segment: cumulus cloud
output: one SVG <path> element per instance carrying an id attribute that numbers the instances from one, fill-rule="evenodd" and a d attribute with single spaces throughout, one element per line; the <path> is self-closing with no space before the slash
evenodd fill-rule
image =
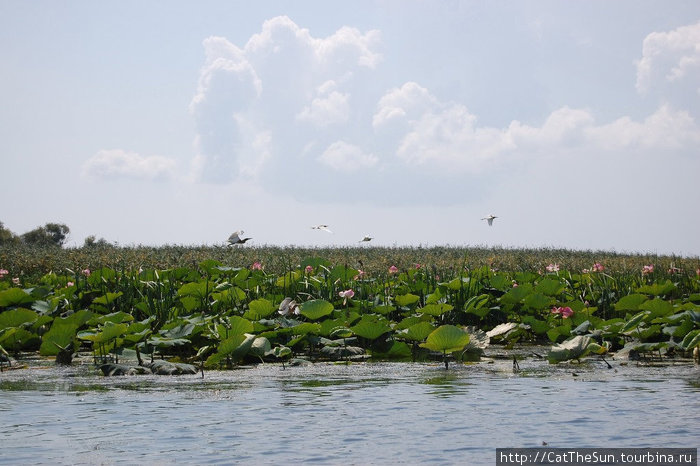
<path id="1" fill-rule="evenodd" d="M 637 62 L 637 75 L 636 88 L 641 93 L 647 92 L 654 86 L 661 86 L 665 83 L 677 83 L 684 81 L 695 87 L 696 91 L 700 89 L 697 85 L 700 81 L 700 22 L 692 25 L 683 26 L 667 32 L 654 32 L 648 35 L 643 41 L 642 56 Z"/>
<path id="2" fill-rule="evenodd" d="M 423 84 L 411 80 L 392 87 L 376 84 L 375 68 L 381 66 L 379 32 L 342 27 L 326 38 L 317 38 L 285 16 L 265 21 L 260 31 L 240 47 L 219 36 L 204 40 L 206 58 L 190 108 L 197 126 L 196 153 L 193 165 L 196 180 L 224 184 L 254 182 L 272 192 L 289 194 L 299 199 L 316 199 L 321 191 L 327 201 L 342 199 L 349 190 L 339 188 L 362 186 L 352 199 L 382 199 L 388 202 L 448 202 L 468 186 L 473 192 L 488 187 L 494 174 L 506 172 L 523 173 L 528 166 L 546 170 L 550 163 L 569 163 L 571 167 L 595 161 L 614 159 L 618 167 L 636 163 L 643 154 L 692 154 L 700 141 L 700 130 L 695 115 L 680 104 L 664 99 L 653 113 L 640 117 L 622 116 L 610 121 L 597 121 L 595 110 L 564 105 L 543 116 L 540 123 L 514 120 L 504 126 L 484 125 L 466 103 L 439 97 Z M 639 88 L 651 83 L 664 62 L 666 82 L 689 81 L 697 54 L 697 25 L 648 36 L 638 68 Z M 400 186 L 429 186 L 432 195 L 414 189 L 400 190 Z M 388 184 L 398 188 L 387 191 Z M 437 183 L 430 176 L 440 176 Z"/>
<path id="3" fill-rule="evenodd" d="M 169 179 L 173 177 L 176 164 L 174 160 L 161 156 L 143 156 L 136 153 L 122 150 L 101 150 L 83 164 L 82 173 L 84 177 L 101 179 L 120 178 L 133 178 L 155 180 Z"/>
<path id="4" fill-rule="evenodd" d="M 197 90 L 189 107 L 195 119 L 197 133 L 195 143 L 196 155 L 193 165 L 196 178 L 203 182 L 226 183 L 259 176 L 267 166 L 272 173 L 287 163 L 304 174 L 306 166 L 319 157 L 306 157 L 305 147 L 323 147 L 338 139 L 342 128 L 357 110 L 351 107 L 354 82 L 362 70 L 372 70 L 381 60 L 381 55 L 376 49 L 379 38 L 378 31 L 361 32 L 355 28 L 343 27 L 326 38 L 314 37 L 308 29 L 302 28 L 285 15 L 264 21 L 260 32 L 252 36 L 242 48 L 221 37 L 210 37 L 203 42 L 206 58 L 200 74 Z"/>

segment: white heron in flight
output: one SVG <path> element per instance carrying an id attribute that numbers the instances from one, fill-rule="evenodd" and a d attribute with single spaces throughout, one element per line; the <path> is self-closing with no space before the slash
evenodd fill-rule
<path id="1" fill-rule="evenodd" d="M 492 214 L 491 213 L 490 215 L 481 219 L 482 220 L 487 220 L 489 226 L 492 226 L 493 224 L 493 220 L 499 217 Z"/>
<path id="2" fill-rule="evenodd" d="M 251 239 L 250 237 L 242 238 L 242 236 L 244 232 L 242 229 L 231 234 L 228 239 L 229 244 L 232 245 L 244 244 L 247 241 Z"/>
<path id="3" fill-rule="evenodd" d="M 321 230 L 325 231 L 329 233 L 334 233 L 329 229 L 328 225 L 323 224 L 319 224 L 319 225 L 312 226 L 311 229 Z"/>
<path id="4" fill-rule="evenodd" d="M 365 235 L 359 242 L 368 242 L 372 240 L 374 238 L 368 235 Z"/>

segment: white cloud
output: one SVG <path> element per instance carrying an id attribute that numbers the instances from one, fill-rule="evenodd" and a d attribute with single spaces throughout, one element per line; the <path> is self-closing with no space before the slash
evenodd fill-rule
<path id="1" fill-rule="evenodd" d="M 314 98 L 310 105 L 304 107 L 296 116 L 297 121 L 308 122 L 318 127 L 322 128 L 337 124 L 344 123 L 349 119 L 350 110 L 349 101 L 349 94 L 339 92 L 332 89 L 335 87 L 335 82 L 331 80 L 319 86 L 318 93 L 318 97 Z"/>
<path id="2" fill-rule="evenodd" d="M 350 173 L 363 169 L 374 167 L 378 163 L 378 159 L 375 155 L 366 153 L 359 147 L 343 141 L 337 141 L 332 144 L 323 152 L 319 158 L 321 162 L 335 170 Z"/>
<path id="3" fill-rule="evenodd" d="M 649 91 L 652 87 L 662 84 L 664 80 L 668 82 L 676 82 L 686 79 L 697 89 L 700 81 L 700 22 L 692 25 L 683 26 L 668 32 L 654 32 L 648 35 L 643 41 L 642 58 L 637 61 L 637 75 L 636 88 L 641 94 Z"/>
<path id="4" fill-rule="evenodd" d="M 306 154 L 303 148 L 324 147 L 341 136 L 348 137 L 340 132 L 359 110 L 352 105 L 352 91 L 358 87 L 355 83 L 362 70 L 372 70 L 381 60 L 381 54 L 375 50 L 380 37 L 378 31 L 361 32 L 354 28 L 342 27 L 328 37 L 314 38 L 309 30 L 300 27 L 285 15 L 265 21 L 259 33 L 253 35 L 242 48 L 221 37 L 211 37 L 204 41 L 206 60 L 200 74 L 198 87 L 190 106 L 196 125 L 194 170 L 198 179 L 205 182 L 224 183 L 239 181 L 241 177 L 257 176 L 267 168 L 281 178 L 287 166 L 303 175 L 309 171 L 306 165 L 320 154 Z"/>
<path id="5" fill-rule="evenodd" d="M 82 175 L 89 178 L 107 179 L 114 178 L 166 179 L 173 177 L 176 164 L 174 160 L 161 156 L 142 156 L 136 153 L 119 150 L 101 150 L 83 164 Z"/>

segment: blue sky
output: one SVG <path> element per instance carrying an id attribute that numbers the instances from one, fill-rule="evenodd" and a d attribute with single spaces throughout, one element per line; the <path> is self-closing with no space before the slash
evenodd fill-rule
<path id="1" fill-rule="evenodd" d="M 65 222 L 71 229 L 70 245 L 81 245 L 88 234 L 123 244 L 222 244 L 232 231 L 241 229 L 259 245 L 354 245 L 367 233 L 380 245 L 463 245 L 586 249 L 700 255 L 700 190 L 700 4 L 696 1 L 487 2 L 455 1 L 264 2 L 4 1 L 0 1 L 0 141 L 5 199 L 0 210 L 0 221 L 17 234 L 49 222 Z M 329 224 L 334 234 L 309 229 L 320 222 Z M 481 218 L 492 213 L 499 217 L 490 228 Z"/>

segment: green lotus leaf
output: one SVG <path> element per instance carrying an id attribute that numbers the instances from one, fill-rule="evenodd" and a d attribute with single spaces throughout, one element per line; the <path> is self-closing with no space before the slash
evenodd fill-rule
<path id="1" fill-rule="evenodd" d="M 635 329 L 642 321 L 645 318 L 649 315 L 649 311 L 641 311 L 630 319 L 620 330 L 620 333 L 625 333 Z"/>
<path id="2" fill-rule="evenodd" d="M 247 318 L 253 320 L 257 320 L 265 318 L 269 316 L 274 313 L 278 309 L 269 300 L 263 298 L 254 300 L 249 303 L 249 310 L 243 316 Z"/>
<path id="3" fill-rule="evenodd" d="M 107 305 L 112 303 L 124 294 L 120 291 L 115 293 L 107 293 L 104 295 L 94 298 L 92 302 L 94 304 L 98 304 Z"/>
<path id="4" fill-rule="evenodd" d="M 407 359 L 411 358 L 412 354 L 411 349 L 405 342 L 399 341 L 393 341 L 391 345 L 387 350 L 377 351 L 373 352 L 372 356 L 383 359 Z"/>
<path id="5" fill-rule="evenodd" d="M 668 301 L 659 298 L 655 298 L 655 299 L 644 302 L 639 307 L 640 310 L 650 312 L 649 317 L 652 319 L 659 317 L 670 315 L 674 310 L 673 305 Z"/>
<path id="6" fill-rule="evenodd" d="M 178 290 L 178 296 L 184 297 L 187 296 L 202 299 L 206 297 L 209 293 L 213 291 L 213 285 L 205 281 L 195 282 L 187 283 L 181 286 Z"/>
<path id="7" fill-rule="evenodd" d="M 336 344 L 344 344 L 343 340 L 349 338 L 353 335 L 352 330 L 343 326 L 335 328 L 330 332 L 330 338 L 337 339 L 342 339 L 334 343 Z"/>
<path id="8" fill-rule="evenodd" d="M 364 315 L 351 329 L 354 334 L 360 337 L 373 340 L 386 333 L 391 331 L 391 328 L 388 324 L 387 320 L 383 318 L 378 318 L 371 315 Z"/>
<path id="9" fill-rule="evenodd" d="M 419 301 L 420 297 L 410 293 L 401 295 L 394 297 L 394 302 L 399 306 L 403 307 L 412 305 Z"/>
<path id="10" fill-rule="evenodd" d="M 469 334 L 454 325 L 442 325 L 429 334 L 425 342 L 419 346 L 435 351 L 439 351 L 445 353 L 463 350 L 462 349 L 469 343 L 470 338 Z"/>
<path id="11" fill-rule="evenodd" d="M 23 326 L 23 324 L 30 324 L 36 322 L 39 317 L 37 313 L 31 310 L 22 308 L 18 308 L 0 313 L 0 329 Z"/>
<path id="12" fill-rule="evenodd" d="M 457 291 L 463 288 L 471 282 L 471 278 L 469 277 L 459 277 L 454 279 L 447 283 L 447 288 L 453 291 Z"/>
<path id="13" fill-rule="evenodd" d="M 485 317 L 490 311 L 489 307 L 487 307 L 490 297 L 488 294 L 480 294 L 482 295 L 473 296 L 466 301 L 464 308 L 465 312 L 479 316 L 481 318 Z"/>
<path id="14" fill-rule="evenodd" d="M 77 326 L 73 324 L 61 324 L 57 325 L 53 325 L 49 331 L 42 336 L 42 342 L 39 351 L 41 355 L 48 356 L 54 356 L 58 354 L 61 348 L 66 348 L 68 345 L 76 340 Z M 74 348 L 78 348 L 76 344 Z"/>
<path id="15" fill-rule="evenodd" d="M 529 295 L 533 292 L 533 288 L 531 284 L 526 283 L 516 287 L 512 288 L 508 291 L 500 298 L 500 302 L 504 304 L 509 304 L 513 305 L 519 303 Z"/>
<path id="16" fill-rule="evenodd" d="M 291 271 L 278 277 L 276 281 L 276 286 L 280 288 L 285 288 L 289 286 L 294 283 L 297 283 L 300 279 L 302 275 L 302 271 L 296 270 L 295 271 Z"/>
<path id="17" fill-rule="evenodd" d="M 401 337 L 407 340 L 414 341 L 422 341 L 426 339 L 435 329 L 434 325 L 428 322 L 419 322 L 412 325 L 406 329 L 401 333 Z"/>
<path id="18" fill-rule="evenodd" d="M 538 335 L 542 335 L 546 333 L 550 329 L 550 325 L 548 322 L 544 321 L 538 319 L 533 316 L 525 316 L 521 319 L 523 323 L 529 325 L 533 333 Z"/>
<path id="19" fill-rule="evenodd" d="M 293 351 L 289 348 L 285 346 L 276 346 L 271 352 L 271 354 L 278 358 L 284 358 L 291 355 Z"/>
<path id="20" fill-rule="evenodd" d="M 622 311 L 638 311 L 641 304 L 648 300 L 647 296 L 639 293 L 635 293 L 622 297 L 614 306 L 615 310 Z"/>
<path id="21" fill-rule="evenodd" d="M 677 289 L 677 286 L 673 284 L 670 280 L 667 280 L 663 282 L 657 282 L 650 285 L 645 285 L 640 287 L 635 290 L 639 293 L 657 296 L 667 295 Z"/>
<path id="22" fill-rule="evenodd" d="M 566 284 L 556 279 L 550 278 L 545 278 L 539 283 L 535 287 L 535 291 L 551 297 L 555 297 L 561 294 L 562 291 L 566 288 Z"/>
<path id="23" fill-rule="evenodd" d="M 305 322 L 307 323 L 302 323 L 290 328 L 290 333 L 294 335 L 320 334 L 321 330 L 321 325 L 317 323 L 311 323 Z"/>
<path id="24" fill-rule="evenodd" d="M 256 337 L 255 335 L 249 334 L 236 334 L 222 341 L 219 345 L 216 353 L 210 356 L 205 363 L 206 366 L 211 366 L 217 364 L 225 358 L 229 357 L 235 361 L 242 359 L 249 351 Z"/>
<path id="25" fill-rule="evenodd" d="M 163 337 L 171 339 L 178 339 L 190 336 L 195 328 L 195 324 L 189 323 L 180 323 L 180 324 L 168 329 L 164 329 L 159 332 Z"/>
<path id="26" fill-rule="evenodd" d="M 389 305 L 379 305 L 371 308 L 371 312 L 377 313 L 380 314 L 385 315 L 397 309 L 393 306 Z"/>
<path id="27" fill-rule="evenodd" d="M 211 297 L 215 300 L 221 302 L 227 303 L 232 302 L 236 303 L 245 301 L 247 297 L 245 293 L 239 286 L 233 286 L 228 288 L 212 293 Z"/>
<path id="28" fill-rule="evenodd" d="M 311 320 L 317 320 L 328 315 L 332 313 L 335 307 L 329 302 L 325 300 L 321 299 L 316 299 L 314 300 L 306 301 L 300 306 L 300 310 L 301 314 Z"/>
<path id="29" fill-rule="evenodd" d="M 439 316 L 454 309 L 452 305 L 444 303 L 437 304 L 430 304 L 416 310 L 421 313 L 426 314 L 433 316 Z"/>
<path id="30" fill-rule="evenodd" d="M 682 349 L 688 350 L 692 349 L 699 345 L 700 345 L 700 329 L 689 332 L 682 341 L 680 345 Z"/>
<path id="31" fill-rule="evenodd" d="M 239 316 L 232 316 L 228 318 L 228 332 L 224 331 L 220 331 L 220 335 L 225 335 L 228 333 L 228 335 L 238 335 L 252 332 L 254 328 L 253 323 L 249 320 Z"/>
<path id="32" fill-rule="evenodd" d="M 21 304 L 26 304 L 35 301 L 35 298 L 30 295 L 30 294 L 19 288 L 11 288 L 0 292 L 0 307 L 6 307 L 13 306 Z"/>
<path id="33" fill-rule="evenodd" d="M 526 296 L 523 300 L 523 303 L 528 307 L 532 309 L 538 310 L 547 309 L 553 304 L 553 299 L 538 292 L 536 292 Z"/>
<path id="34" fill-rule="evenodd" d="M 359 270 L 342 265 L 332 268 L 329 279 L 333 281 L 340 280 L 344 283 L 346 283 L 352 280 L 359 274 Z"/>
<path id="35" fill-rule="evenodd" d="M 134 320 L 134 317 L 132 315 L 122 311 L 116 312 L 100 316 L 99 316 L 93 321 L 99 324 L 103 324 L 107 322 L 115 323 L 119 323 L 130 322 Z"/>

